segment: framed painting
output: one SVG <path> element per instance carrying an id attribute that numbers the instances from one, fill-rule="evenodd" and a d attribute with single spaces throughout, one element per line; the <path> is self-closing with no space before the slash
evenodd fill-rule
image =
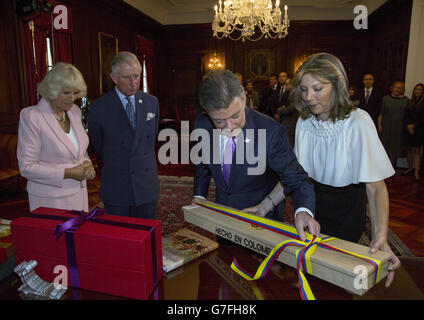
<path id="1" fill-rule="evenodd" d="M 100 95 L 102 95 L 114 88 L 114 84 L 112 80 L 109 75 L 111 71 L 111 63 L 114 57 L 118 51 L 118 38 L 114 36 L 105 33 L 99 32 L 98 36 L 99 40 L 99 47 L 100 79 Z"/>
<path id="2" fill-rule="evenodd" d="M 274 54 L 273 50 L 269 49 L 252 49 L 247 51 L 246 68 L 246 74 L 248 79 L 255 80 L 267 80 L 274 71 L 275 67 Z"/>

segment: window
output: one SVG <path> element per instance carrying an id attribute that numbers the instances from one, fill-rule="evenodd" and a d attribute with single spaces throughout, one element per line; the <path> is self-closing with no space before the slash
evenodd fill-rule
<path id="1" fill-rule="evenodd" d="M 47 38 L 47 50 L 46 59 L 47 71 L 51 71 L 50 70 L 53 66 L 53 61 L 51 47 L 50 37 L 48 35 Z"/>
<path id="2" fill-rule="evenodd" d="M 144 92 L 149 93 L 147 78 L 147 74 L 146 61 L 144 56 L 143 63 L 143 69 L 142 73 L 143 89 Z"/>

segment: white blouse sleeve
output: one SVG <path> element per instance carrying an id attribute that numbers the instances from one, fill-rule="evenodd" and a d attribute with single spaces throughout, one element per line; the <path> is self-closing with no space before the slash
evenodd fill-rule
<path id="1" fill-rule="evenodd" d="M 350 128 L 348 138 L 351 142 L 350 146 L 351 158 L 351 164 L 353 183 L 368 182 L 375 182 L 386 179 L 396 173 L 378 136 L 374 123 L 368 113 L 360 109 L 356 109 L 352 114 L 352 118 L 350 122 L 351 127 Z"/>

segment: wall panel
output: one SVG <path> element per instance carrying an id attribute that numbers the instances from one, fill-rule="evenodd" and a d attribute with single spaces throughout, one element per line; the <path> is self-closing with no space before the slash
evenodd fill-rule
<path id="1" fill-rule="evenodd" d="M 134 51 L 136 34 L 154 41 L 155 50 L 153 70 L 155 94 L 161 102 L 175 103 L 179 105 L 182 117 L 193 102 L 193 97 L 189 94 L 194 91 L 204 73 L 208 71 L 207 62 L 216 49 L 226 68 L 243 74 L 246 80 L 246 52 L 251 49 L 268 48 L 275 53 L 275 72 L 286 71 L 292 76 L 301 59 L 314 52 L 325 51 L 335 54 L 344 62 L 351 83 L 360 87 L 364 73 L 373 73 L 379 86 L 383 89 L 387 88 L 393 80 L 404 79 L 405 74 L 412 0 L 390 0 L 369 17 L 369 30 L 354 30 L 353 21 L 292 21 L 287 38 L 279 40 L 261 40 L 257 42 L 222 40 L 212 38 L 211 24 L 163 26 L 121 1 L 115 0 L 61 0 L 62 3 L 72 9 L 72 23 L 73 63 L 82 71 L 87 83 L 89 100 L 96 100 L 99 95 L 99 67 L 98 32 L 104 32 L 118 37 L 119 50 Z M 27 97 L 25 81 L 26 74 L 23 51 L 22 34 L 23 23 L 17 19 L 14 6 L 15 0 L 0 1 L 0 83 L 0 132 L 16 132 L 19 113 L 22 107 L 26 105 Z M 255 81 L 255 88 L 260 91 L 267 85 L 267 80 Z"/>

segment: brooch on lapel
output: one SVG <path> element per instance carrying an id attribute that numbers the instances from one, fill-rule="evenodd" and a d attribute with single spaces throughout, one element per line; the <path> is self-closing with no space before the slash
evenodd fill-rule
<path id="1" fill-rule="evenodd" d="M 150 121 L 151 119 L 155 118 L 155 113 L 148 112 L 150 113 L 147 114 L 146 121 Z"/>

